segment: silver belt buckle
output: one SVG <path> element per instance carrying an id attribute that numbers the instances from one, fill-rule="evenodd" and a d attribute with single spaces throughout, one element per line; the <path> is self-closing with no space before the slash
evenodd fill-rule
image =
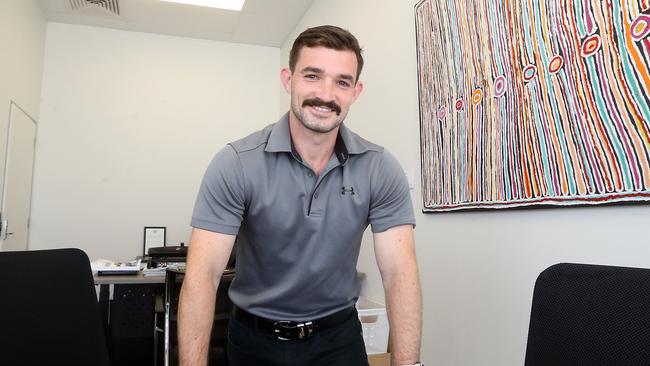
<path id="1" fill-rule="evenodd" d="M 313 332 L 313 323 L 311 322 L 280 321 L 276 321 L 274 324 L 274 333 L 277 339 L 282 341 L 295 340 L 301 340 L 307 338 L 311 336 Z"/>

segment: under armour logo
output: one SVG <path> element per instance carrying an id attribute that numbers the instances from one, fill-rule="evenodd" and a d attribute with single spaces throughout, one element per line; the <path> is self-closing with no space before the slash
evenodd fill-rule
<path id="1" fill-rule="evenodd" d="M 344 195 L 347 193 L 351 194 L 349 195 L 353 195 L 355 194 L 354 189 L 351 185 L 349 188 L 346 188 L 346 186 L 342 186 L 341 190 L 341 194 Z"/>

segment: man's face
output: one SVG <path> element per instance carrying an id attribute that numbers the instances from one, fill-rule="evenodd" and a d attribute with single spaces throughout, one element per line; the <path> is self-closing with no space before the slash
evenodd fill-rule
<path id="1" fill-rule="evenodd" d="M 363 89 L 362 84 L 356 80 L 357 62 L 355 53 L 351 51 L 340 51 L 323 47 L 302 47 L 293 74 L 286 68 L 282 70 L 281 76 L 284 87 L 291 96 L 291 115 L 306 128 L 314 132 L 326 133 L 335 129 L 344 121 L 349 109 Z"/>

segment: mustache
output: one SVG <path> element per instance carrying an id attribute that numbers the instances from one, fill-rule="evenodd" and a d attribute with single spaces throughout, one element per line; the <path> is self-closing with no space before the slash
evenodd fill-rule
<path id="1" fill-rule="evenodd" d="M 314 107 L 326 107 L 336 112 L 337 115 L 340 115 L 341 111 L 341 107 L 336 103 L 333 101 L 326 102 L 319 98 L 314 98 L 312 99 L 307 99 L 303 101 L 302 106 L 303 107 L 313 106 Z"/>

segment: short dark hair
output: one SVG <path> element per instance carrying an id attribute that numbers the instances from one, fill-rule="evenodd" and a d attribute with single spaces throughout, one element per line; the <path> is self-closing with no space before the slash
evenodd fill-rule
<path id="1" fill-rule="evenodd" d="M 362 50 L 355 36 L 348 31 L 339 27 L 330 25 L 324 25 L 306 29 L 294 41 L 289 57 L 289 66 L 292 73 L 294 72 L 299 56 L 300 52 L 303 47 L 317 47 L 319 46 L 337 50 L 347 50 L 355 53 L 357 60 L 357 68 L 356 81 L 358 79 L 363 67 L 364 62 L 362 55 Z"/>

